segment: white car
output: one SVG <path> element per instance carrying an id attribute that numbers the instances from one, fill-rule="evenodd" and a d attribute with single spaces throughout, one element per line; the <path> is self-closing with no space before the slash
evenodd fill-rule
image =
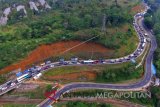
<path id="1" fill-rule="evenodd" d="M 1 90 L 3 91 L 7 89 L 7 87 L 3 87 Z"/>
<path id="2" fill-rule="evenodd" d="M 116 61 L 114 60 L 110 60 L 111 63 L 114 63 Z"/>
<path id="3" fill-rule="evenodd" d="M 54 64 L 50 64 L 50 67 L 53 68 L 54 66 Z"/>
<path id="4" fill-rule="evenodd" d="M 15 83 L 11 83 L 11 87 L 15 86 L 16 84 Z"/>

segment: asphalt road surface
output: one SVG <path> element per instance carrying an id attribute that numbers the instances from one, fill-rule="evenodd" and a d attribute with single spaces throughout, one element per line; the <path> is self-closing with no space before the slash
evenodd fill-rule
<path id="1" fill-rule="evenodd" d="M 147 34 L 148 33 L 151 40 L 150 42 L 151 44 L 151 48 L 150 46 L 149 52 L 146 58 L 145 69 L 146 70 L 144 76 L 142 80 L 136 83 L 132 84 L 125 85 L 109 84 L 93 83 L 73 83 L 66 85 L 61 89 L 56 92 L 55 95 L 53 94 L 49 97 L 51 97 L 55 99 L 59 99 L 61 95 L 69 91 L 77 89 L 85 89 L 83 88 L 92 89 L 100 89 L 117 90 L 135 90 L 148 86 L 150 84 L 152 76 L 151 66 L 153 58 L 154 51 L 156 50 L 157 46 L 156 40 L 155 38 L 149 30 L 147 30 Z M 44 101 L 37 106 L 41 107 L 46 107 L 54 102 L 53 99 L 48 98 Z M 141 23 L 135 22 L 144 29 L 146 29 L 142 26 L 143 18 L 141 18 L 139 22 Z M 139 31 L 138 33 L 140 33 Z"/>

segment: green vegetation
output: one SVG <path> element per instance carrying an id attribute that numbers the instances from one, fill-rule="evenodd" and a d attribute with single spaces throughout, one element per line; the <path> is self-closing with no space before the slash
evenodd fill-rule
<path id="1" fill-rule="evenodd" d="M 160 107 L 160 102 L 159 98 L 160 94 L 160 88 L 158 87 L 152 87 L 149 89 L 151 93 L 151 98 L 131 98 L 127 99 L 129 98 L 123 100 L 128 100 L 133 102 L 145 105 L 148 107 Z"/>
<path id="2" fill-rule="evenodd" d="M 159 107 L 160 105 L 160 98 L 159 100 L 160 92 L 160 88 L 158 87 L 152 87 L 151 89 L 152 97 L 154 104 L 155 107 Z"/>
<path id="3" fill-rule="evenodd" d="M 12 91 L 7 94 L 12 95 L 20 97 L 26 97 L 32 99 L 45 99 L 46 97 L 45 98 L 45 93 L 47 89 L 47 86 L 42 87 L 40 86 L 36 88 L 37 89 L 27 91 L 26 93 L 26 91 L 22 92 L 24 91 L 20 92 L 16 92 Z"/>
<path id="4" fill-rule="evenodd" d="M 50 84 L 46 86 L 46 92 L 48 92 L 52 91 L 52 84 L 51 86 Z"/>
<path id="5" fill-rule="evenodd" d="M 123 67 L 123 66 L 129 64 L 127 63 L 123 64 L 115 64 L 117 65 L 113 64 L 112 66 L 110 65 L 101 65 L 89 66 L 85 65 L 87 66 L 71 66 L 65 67 L 55 68 L 48 71 L 44 73 L 44 76 L 49 76 L 62 75 L 70 73 L 78 72 L 85 71 L 90 71 L 88 70 L 93 71 L 97 71 L 98 72 L 104 70 L 105 68 L 108 69 L 106 68 L 114 69 L 118 68 L 116 69 Z"/>
<path id="6" fill-rule="evenodd" d="M 102 90 L 94 90 L 96 89 L 90 90 L 85 90 L 84 88 L 84 90 L 73 92 L 67 93 L 62 96 L 65 98 L 66 98 L 70 97 L 68 98 L 81 97 L 79 96 L 84 97 L 98 97 L 102 94 L 105 95 L 100 97 L 104 97 L 113 97 L 108 95 L 108 96 L 107 95 L 107 93 L 110 93 L 110 95 L 118 95 L 120 96 L 122 92 L 123 93 L 132 93 L 130 94 L 135 95 L 135 97 L 129 96 L 131 97 L 125 98 L 124 98 L 123 94 L 121 97 L 118 98 L 117 96 L 114 97 L 116 97 L 115 99 L 125 100 L 131 102 L 136 103 L 142 105 L 144 105 L 146 107 L 160 107 L 158 106 L 154 106 L 155 98 L 159 98 L 158 97 L 159 94 L 155 92 L 157 94 L 152 95 L 151 98 L 147 97 L 146 98 L 144 97 L 138 98 L 138 96 L 137 92 L 126 92 L 118 91 Z M 157 95 L 157 97 L 154 97 L 154 95 Z M 151 92 L 153 92 L 152 90 L 154 89 L 151 89 Z M 144 93 L 145 95 L 145 92 L 141 92 Z M 155 89 L 158 90 L 158 88 Z M 103 94 L 106 93 L 106 95 Z"/>
<path id="7" fill-rule="evenodd" d="M 145 105 L 145 107 L 154 107 L 154 102 L 153 97 L 149 98 L 150 97 L 144 98 L 143 97 L 141 98 L 135 97 L 137 98 L 122 98 L 120 99 L 128 101 L 142 105 Z M 135 93 L 137 92 L 133 92 L 133 94 Z M 145 92 L 144 91 L 144 93 L 145 93 Z"/>
<path id="8" fill-rule="evenodd" d="M 145 16 L 145 25 L 149 28 L 153 29 L 153 31 L 156 37 L 158 45 L 158 47 L 155 53 L 154 58 L 154 62 L 156 66 L 157 70 L 157 76 L 160 77 L 160 69 L 159 71 L 160 67 L 160 59 L 159 61 L 160 57 L 160 29 L 159 31 L 160 27 L 160 9 L 159 5 L 160 7 L 160 2 L 156 0 L 146 0 L 148 3 L 149 4 L 151 5 L 151 9 L 149 10 L 148 11 L 146 15 Z"/>
<path id="9" fill-rule="evenodd" d="M 17 19 L 17 15 L 20 13 L 13 12 L 9 17 L 9 21 L 7 26 L 0 27 L 0 65 L 0 69 L 19 60 L 27 55 L 31 51 L 41 44 L 51 43 L 64 40 L 79 40 L 83 41 L 95 36 L 100 35 L 92 41 L 100 43 L 109 48 L 115 49 L 119 49 L 123 46 L 128 45 L 127 41 L 132 37 L 135 33 L 132 26 L 131 26 L 133 18 L 130 12 L 131 8 L 136 4 L 139 3 L 139 0 L 135 1 L 136 0 L 120 0 L 116 4 L 114 0 L 62 0 L 55 3 L 49 0 L 49 4 L 52 6 L 52 10 L 45 12 L 45 11 L 36 16 L 31 10 L 27 9 L 28 13 L 28 17 L 21 19 Z M 101 32 L 103 17 L 105 13 L 107 15 L 106 28 L 107 28 L 106 32 Z M 116 30 L 117 27 L 121 28 L 125 23 L 127 26 L 125 30 L 124 29 Z M 133 50 L 133 43 L 127 47 L 129 51 Z M 10 2 L 8 1 L 4 4 L 3 8 L 7 7 Z M 112 29 L 113 32 L 110 32 L 109 29 Z M 19 2 L 18 0 L 13 1 Z"/>
<path id="10" fill-rule="evenodd" d="M 143 73 L 143 68 L 141 67 L 137 69 L 135 69 L 135 66 L 130 64 L 129 65 L 121 67 L 122 68 L 111 69 L 107 68 L 100 73 L 98 73 L 97 77 L 97 81 L 100 82 L 118 82 L 126 80 L 130 80 L 135 78 L 137 79 L 141 77 Z"/>
<path id="11" fill-rule="evenodd" d="M 80 66 L 64 67 L 52 69 L 44 73 L 44 77 L 43 75 L 42 79 L 52 81 L 54 81 L 54 79 L 49 79 L 46 77 L 50 76 L 63 75 L 71 73 L 87 71 L 95 71 L 96 75 L 97 75 L 94 81 L 97 82 L 105 82 L 103 83 L 114 82 L 112 83 L 122 82 L 128 80 L 138 79 L 142 77 L 140 76 L 143 76 L 143 71 L 144 73 L 143 67 L 138 67 L 140 68 L 135 69 L 135 65 L 134 65 L 130 63 L 126 63 L 122 64 L 119 64 L 115 65 L 115 64 L 111 66 L 112 65 L 104 65 L 88 66 L 84 66 L 78 67 Z"/>
<path id="12" fill-rule="evenodd" d="M 68 102 L 65 104 L 57 104 L 53 106 L 60 107 L 65 107 L 63 106 L 68 107 L 113 107 L 109 104 L 101 103 L 93 103 L 85 102 L 81 102 L 75 101 L 77 102 L 70 102 L 72 101 Z"/>
<path id="13" fill-rule="evenodd" d="M 154 34 L 156 37 L 157 42 L 158 46 L 158 47 L 154 55 L 154 64 L 156 65 L 157 71 L 156 76 L 160 78 L 160 1 L 158 0 L 145 0 L 151 7 L 150 11 L 149 9 L 146 15 L 145 16 L 145 21 L 144 19 L 145 24 L 148 28 L 153 29 Z M 151 90 L 152 96 L 154 107 L 159 107 L 160 105 L 160 96 L 159 98 L 160 93 L 160 89 L 157 87 L 152 87 Z"/>
<path id="14" fill-rule="evenodd" d="M 0 84 L 5 82 L 6 80 L 6 78 L 4 76 L 0 75 Z"/>
<path id="15" fill-rule="evenodd" d="M 84 90 L 73 92 L 67 93 L 62 96 L 65 98 L 69 98 L 67 97 L 71 98 L 70 97 L 72 98 L 81 96 L 82 97 L 99 97 L 101 94 L 108 93 L 112 94 L 113 96 L 117 94 L 118 95 L 120 95 L 120 93 L 124 93 L 121 91 L 117 91 L 101 90 L 94 90 L 96 89 L 92 90 L 85 90 L 84 88 Z M 154 99 L 152 94 L 152 98 L 147 97 L 145 98 L 138 98 L 138 96 L 134 96 L 136 97 L 134 98 L 130 96 L 129 98 L 124 98 L 124 96 L 121 96 L 119 99 L 116 95 L 117 99 L 126 100 L 130 102 L 137 103 L 143 105 L 147 107 L 153 107 L 154 103 L 154 101 L 155 97 Z M 137 92 L 132 92 L 132 96 L 133 95 L 136 95 Z M 100 96 L 103 97 L 110 97 L 112 96 L 103 95 L 105 96 Z M 125 93 L 131 93 L 131 92 L 123 92 Z M 157 107 L 159 107 L 158 105 Z"/>

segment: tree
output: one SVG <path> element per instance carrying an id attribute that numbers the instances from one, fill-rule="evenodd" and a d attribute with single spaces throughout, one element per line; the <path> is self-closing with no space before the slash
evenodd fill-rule
<path id="1" fill-rule="evenodd" d="M 6 81 L 6 78 L 4 76 L 0 75 L 0 84 Z"/>
<path id="2" fill-rule="evenodd" d="M 160 107 L 160 101 L 158 101 L 156 107 Z"/>
<path id="3" fill-rule="evenodd" d="M 118 2 L 119 1 L 115 0 L 115 4 L 117 8 L 118 6 Z"/>
<path id="4" fill-rule="evenodd" d="M 52 85 L 47 85 L 46 88 L 46 92 L 50 92 L 52 89 Z"/>
<path id="5" fill-rule="evenodd" d="M 150 17 L 145 17 L 144 21 L 145 25 L 149 28 L 152 28 L 153 26 L 153 24 L 152 17 L 148 16 Z"/>
<path id="6" fill-rule="evenodd" d="M 153 29 L 155 34 L 160 34 L 160 23 L 157 23 L 155 24 Z"/>

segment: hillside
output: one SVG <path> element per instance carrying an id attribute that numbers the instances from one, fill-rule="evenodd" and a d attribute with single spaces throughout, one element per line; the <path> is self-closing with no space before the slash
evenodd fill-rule
<path id="1" fill-rule="evenodd" d="M 8 7 L 12 7 L 11 12 L 7 16 L 8 19 L 6 25 L 0 27 L 0 50 L 1 48 L 0 55 L 0 70 L 6 66 L 14 63 L 18 61 L 26 56 L 33 50 L 38 46 L 42 44 L 49 44 L 61 41 L 76 40 L 83 41 L 93 37 L 97 36 L 92 42 L 100 43 L 107 48 L 115 50 L 122 49 L 125 45 L 129 53 L 133 51 L 136 47 L 136 45 L 132 40 L 129 46 L 128 41 L 131 37 L 136 37 L 132 26 L 133 14 L 131 11 L 133 7 L 139 3 L 139 0 L 118 0 L 116 3 L 115 0 L 53 0 L 55 1 L 48 0 L 43 6 L 41 3 L 34 9 L 30 7 L 30 2 L 26 0 L 21 1 L 15 0 L 9 1 L 11 0 L 0 0 L 5 4 L 0 6 L 3 10 L 7 9 Z M 16 11 L 18 6 L 20 6 L 18 11 Z M 2 17 L 6 17 L 3 13 Z M 34 0 L 34 3 L 39 2 Z"/>

